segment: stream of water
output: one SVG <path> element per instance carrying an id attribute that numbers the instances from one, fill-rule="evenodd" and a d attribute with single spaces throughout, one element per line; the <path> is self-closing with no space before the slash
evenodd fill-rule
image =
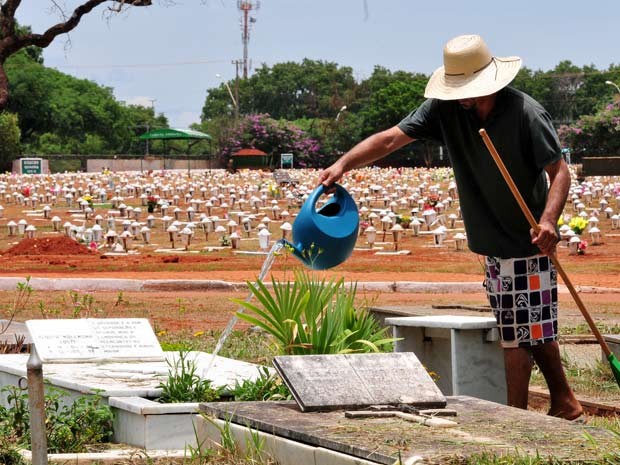
<path id="1" fill-rule="evenodd" d="M 216 357 L 217 356 L 226 340 L 232 331 L 238 319 L 237 314 L 244 312 L 244 307 L 240 307 L 230 320 L 221 335 L 212 354 L 207 367 L 203 370 L 202 377 L 205 379 L 207 374 L 211 369 Z M 275 260 L 276 254 L 284 247 L 284 243 L 281 241 L 276 241 L 270 250 L 261 268 L 258 278 L 261 282 L 270 270 Z M 253 298 L 253 293 L 250 291 L 244 302 L 248 302 Z"/>

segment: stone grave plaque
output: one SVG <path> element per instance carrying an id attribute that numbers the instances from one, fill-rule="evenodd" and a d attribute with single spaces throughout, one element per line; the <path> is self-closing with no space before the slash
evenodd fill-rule
<path id="1" fill-rule="evenodd" d="M 109 319 L 64 319 L 28 320 L 26 324 L 38 353 L 42 362 L 80 362 L 113 360 L 142 361 L 159 361 L 164 360 L 164 354 L 154 333 L 147 319 L 137 318 L 111 318 Z"/>
<path id="2" fill-rule="evenodd" d="M 353 408 L 358 409 L 372 405 L 387 405 L 406 404 L 427 408 L 445 407 L 446 399 L 413 352 L 396 353 L 320 355 L 296 356 L 279 356 L 274 359 L 274 366 L 290 390 L 294 398 L 302 411 L 311 411 Z"/>

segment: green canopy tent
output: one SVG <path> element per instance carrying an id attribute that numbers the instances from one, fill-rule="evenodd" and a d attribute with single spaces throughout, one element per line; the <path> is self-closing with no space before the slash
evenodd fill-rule
<path id="1" fill-rule="evenodd" d="M 211 147 L 210 143 L 212 139 L 211 135 L 190 129 L 161 128 L 142 134 L 138 139 L 147 141 L 154 140 L 162 140 L 164 144 L 164 154 L 166 151 L 166 140 L 186 140 L 188 144 L 188 174 L 190 170 L 190 166 L 189 149 L 202 140 L 209 140 L 209 152 L 211 152 Z M 210 167 L 211 154 L 209 156 L 209 165 Z"/>

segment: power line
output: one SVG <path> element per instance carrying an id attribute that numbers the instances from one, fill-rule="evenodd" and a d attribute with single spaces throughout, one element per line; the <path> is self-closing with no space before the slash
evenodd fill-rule
<path id="1" fill-rule="evenodd" d="M 158 63 L 147 63 L 125 64 L 112 64 L 90 65 L 49 65 L 45 63 L 43 65 L 36 63 L 24 63 L 22 64 L 10 63 L 6 66 L 15 67 L 42 66 L 61 69 L 65 69 L 69 68 L 76 69 L 101 69 L 124 68 L 155 68 L 198 65 L 218 63 L 227 63 L 228 60 L 219 59 L 217 60 L 199 60 L 180 62 Z"/>

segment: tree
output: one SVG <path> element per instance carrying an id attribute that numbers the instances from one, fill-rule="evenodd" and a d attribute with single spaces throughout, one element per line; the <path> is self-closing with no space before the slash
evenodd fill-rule
<path id="1" fill-rule="evenodd" d="M 308 137 L 305 132 L 292 123 L 282 120 L 277 121 L 266 114 L 245 115 L 229 132 L 223 139 L 220 149 L 223 157 L 228 158 L 239 149 L 246 148 L 256 148 L 272 155 L 278 155 L 282 153 L 294 153 L 299 167 L 313 167 L 324 166 L 323 160 L 324 156 L 317 141 Z"/>
<path id="2" fill-rule="evenodd" d="M 276 64 L 271 67 L 263 64 L 249 79 L 228 82 L 230 88 L 238 89 L 238 105 L 241 113 L 267 113 L 276 119 L 295 120 L 301 118 L 334 118 L 342 106 L 351 103 L 356 84 L 350 67 L 340 67 L 335 63 L 305 59 L 301 63 L 289 62 Z M 226 114 L 232 114 L 231 98 L 225 84 L 221 84 L 219 88 L 209 90 L 202 113 L 202 121 Z"/>
<path id="3" fill-rule="evenodd" d="M 79 79 L 33 62 L 27 56 L 14 56 L 7 61 L 6 68 L 10 81 L 11 97 L 7 108 L 18 115 L 22 132 L 22 141 L 26 152 L 43 154 L 51 153 L 98 154 L 125 152 L 125 153 L 144 153 L 144 143 L 139 143 L 137 138 L 149 128 L 168 126 L 165 118 L 156 119 L 152 108 L 125 106 L 116 101 L 111 88 L 99 85 L 89 80 Z"/>
<path id="4" fill-rule="evenodd" d="M 12 160 L 19 156 L 20 148 L 20 132 L 17 115 L 6 112 L 2 112 L 0 115 L 0 170 L 5 171 L 10 171 Z"/>
<path id="5" fill-rule="evenodd" d="M 71 31 L 79 24 L 83 16 L 88 14 L 96 7 L 105 3 L 113 4 L 108 8 L 112 12 L 119 12 L 128 6 L 151 6 L 152 0 L 88 0 L 75 8 L 71 14 L 62 11 L 56 1 L 51 1 L 54 8 L 60 11 L 61 15 L 65 21 L 55 24 L 42 33 L 34 33 L 28 28 L 19 28 L 15 17 L 22 0 L 4 0 L 0 7 L 0 110 L 5 109 L 8 103 L 9 91 L 9 83 L 5 68 L 5 64 L 8 58 L 30 47 L 46 48 L 60 35 Z"/>

